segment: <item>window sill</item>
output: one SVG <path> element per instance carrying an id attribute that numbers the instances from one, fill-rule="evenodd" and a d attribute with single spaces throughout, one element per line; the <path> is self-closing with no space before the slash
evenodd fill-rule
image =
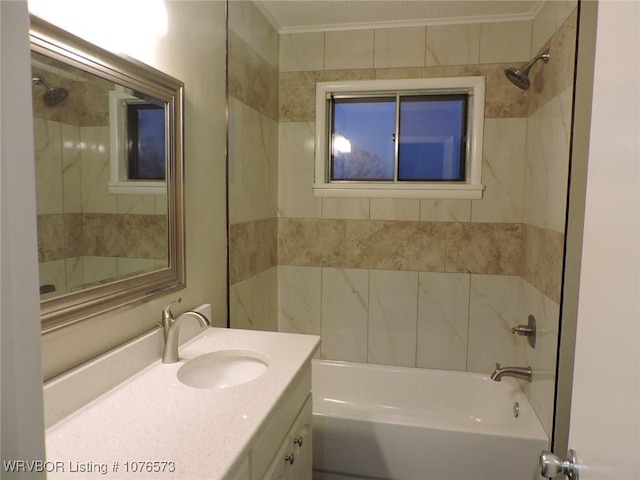
<path id="1" fill-rule="evenodd" d="M 369 198 L 416 198 L 449 199 L 481 199 L 484 185 L 472 185 L 466 184 L 462 185 L 444 184 L 414 185 L 381 185 L 359 184 L 314 184 L 314 196 L 318 197 Z"/>
<path id="2" fill-rule="evenodd" d="M 166 195 L 167 190 L 166 187 L 166 183 L 162 182 L 157 182 L 142 181 L 138 182 L 108 182 L 108 191 L 110 194 L 125 195 Z"/>

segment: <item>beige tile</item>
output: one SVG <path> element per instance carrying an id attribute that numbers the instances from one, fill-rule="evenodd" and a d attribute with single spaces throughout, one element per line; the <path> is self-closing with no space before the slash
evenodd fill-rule
<path id="1" fill-rule="evenodd" d="M 471 200 L 465 200 L 429 199 L 422 199 L 420 202 L 420 221 L 468 222 L 471 220 Z"/>
<path id="2" fill-rule="evenodd" d="M 277 68 L 271 65 L 237 36 L 230 31 L 228 45 L 229 50 L 228 83 L 229 95 L 234 97 L 274 120 L 278 118 L 278 101 L 279 77 Z"/>
<path id="3" fill-rule="evenodd" d="M 278 221 L 278 265 L 291 265 L 337 267 L 345 265 L 345 252 L 346 224 L 344 220 L 289 219 L 281 217 Z"/>
<path id="4" fill-rule="evenodd" d="M 279 34 L 252 2 L 251 4 L 252 8 L 251 15 L 251 27 L 250 46 L 267 62 L 277 70 L 279 67 Z"/>
<path id="5" fill-rule="evenodd" d="M 229 225 L 229 283 L 234 284 L 258 274 L 275 266 L 277 262 L 277 219 L 269 219 Z"/>
<path id="6" fill-rule="evenodd" d="M 561 26 L 565 21 L 577 8 L 577 0 L 555 0 L 557 1 L 545 2 L 534 20 L 532 30 L 532 47 L 531 52 L 533 56 L 542 49 L 544 45 L 549 39 Z"/>
<path id="7" fill-rule="evenodd" d="M 336 360 L 362 362 L 367 362 L 367 338 L 369 287 L 369 270 L 322 268 L 322 357 Z"/>
<path id="8" fill-rule="evenodd" d="M 370 218 L 373 220 L 419 220 L 420 214 L 420 199 L 383 199 L 373 198 L 371 201 L 371 209 Z"/>
<path id="9" fill-rule="evenodd" d="M 500 275 L 471 275 L 468 346 L 468 371 L 479 372 L 487 374 L 493 371 L 495 361 L 505 365 L 516 365 L 518 343 L 520 339 L 515 337 L 511 332 L 511 328 L 518 324 L 518 308 L 520 289 L 520 278 L 516 276 Z"/>
<path id="10" fill-rule="evenodd" d="M 479 64 L 480 25 L 476 24 L 469 24 L 467 25 L 453 25 L 431 26 L 427 27 L 427 38 L 426 61 L 426 66 L 460 65 Z"/>
<path id="11" fill-rule="evenodd" d="M 391 221 L 369 221 L 347 220 L 346 241 L 346 262 L 349 267 L 395 270 L 430 271 L 444 271 L 444 264 L 446 225 L 442 223 Z"/>
<path id="12" fill-rule="evenodd" d="M 501 224 L 449 223 L 447 227 L 446 252 L 446 272 L 453 272 L 510 275 L 517 275 L 521 272 L 522 228 L 520 224 Z"/>
<path id="13" fill-rule="evenodd" d="M 62 151 L 63 199 L 65 213 L 80 213 L 82 210 L 82 188 L 81 169 L 80 146 L 80 131 L 79 127 L 63 124 L 61 126 Z"/>
<path id="14" fill-rule="evenodd" d="M 321 199 L 314 196 L 312 187 L 314 179 L 314 159 L 315 123 L 288 122 L 279 124 L 279 153 L 278 176 L 278 200 L 279 216 L 293 218 L 320 218 L 322 214 L 322 204 Z"/>
<path id="15" fill-rule="evenodd" d="M 278 331 L 283 332 L 321 335 L 321 267 L 282 266 L 278 266 Z"/>
<path id="16" fill-rule="evenodd" d="M 467 347 L 469 304 L 470 274 L 433 273 L 421 272 L 419 276 L 418 307 L 417 367 L 465 371 L 467 362 Z"/>
<path id="17" fill-rule="evenodd" d="M 370 213 L 370 199 L 340 198 L 322 198 L 322 218 L 343 219 L 369 219 Z"/>
<path id="18" fill-rule="evenodd" d="M 482 199 L 472 201 L 472 208 L 471 221 L 476 222 L 494 222 L 517 223 L 522 222 L 523 190 L 527 136 L 527 120 L 523 118 L 485 119 L 483 150 L 482 182 L 485 186 Z"/>
<path id="19" fill-rule="evenodd" d="M 63 162 L 61 136 L 61 124 L 53 121 L 43 120 L 35 118 L 34 123 L 34 139 L 36 180 L 37 214 L 63 214 Z"/>
<path id="20" fill-rule="evenodd" d="M 374 32 L 374 68 L 407 67 L 424 66 L 425 53 L 425 41 L 426 31 L 425 27 L 406 27 L 402 28 L 392 28 L 376 29 Z"/>
<path id="21" fill-rule="evenodd" d="M 315 122 L 315 86 L 317 78 L 317 72 L 281 72 L 279 75 L 279 118 L 280 122 Z"/>
<path id="22" fill-rule="evenodd" d="M 308 33 L 284 34 L 280 36 L 280 72 L 323 70 L 324 66 L 324 32 L 312 32 Z"/>
<path id="23" fill-rule="evenodd" d="M 60 214 L 42 214 L 37 216 L 38 257 L 40 262 L 48 262 L 65 258 L 64 229 L 64 215 Z"/>
<path id="24" fill-rule="evenodd" d="M 419 67 L 404 67 L 402 68 L 376 68 L 374 74 L 374 79 L 398 79 L 423 78 L 423 68 Z"/>
<path id="25" fill-rule="evenodd" d="M 325 48 L 324 69 L 329 70 L 368 68 L 373 68 L 374 48 L 374 30 L 350 30 L 348 31 L 334 31 L 325 33 Z"/>
<path id="26" fill-rule="evenodd" d="M 81 127 L 80 131 L 82 148 L 81 152 L 83 205 L 82 211 L 86 213 L 117 213 L 117 195 L 110 194 L 107 189 L 107 184 L 110 179 L 109 134 L 108 127 Z"/>
<path id="27" fill-rule="evenodd" d="M 370 272 L 369 303 L 368 362 L 370 363 L 405 366 L 416 366 L 416 349 L 418 272 L 405 272 L 374 270 Z"/>
<path id="28" fill-rule="evenodd" d="M 480 25 L 480 51 L 479 62 L 484 64 L 489 63 L 516 62 L 527 62 L 530 60 L 531 48 L 531 41 L 532 21 L 520 21 L 518 22 L 508 22 L 486 23 Z"/>
<path id="29" fill-rule="evenodd" d="M 83 235 L 82 214 L 75 213 L 73 214 L 66 214 L 63 216 L 64 228 L 64 242 L 65 258 L 76 257 L 82 256 L 85 252 Z"/>

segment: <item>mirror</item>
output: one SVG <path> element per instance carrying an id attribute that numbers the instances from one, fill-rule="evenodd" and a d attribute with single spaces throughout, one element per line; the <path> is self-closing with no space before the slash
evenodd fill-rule
<path id="1" fill-rule="evenodd" d="M 140 301 L 184 287 L 183 162 L 183 83 L 135 60 L 110 53 L 31 15 L 30 41 L 31 45 L 37 202 L 38 248 L 40 276 L 42 331 L 50 331 L 110 309 Z"/>

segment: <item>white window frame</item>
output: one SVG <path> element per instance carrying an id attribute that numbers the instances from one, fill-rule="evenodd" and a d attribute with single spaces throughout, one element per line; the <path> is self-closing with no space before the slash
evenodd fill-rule
<path id="1" fill-rule="evenodd" d="M 481 184 L 485 94 L 485 76 L 470 76 L 468 77 L 452 77 L 394 80 L 369 80 L 320 82 L 316 83 L 315 171 L 313 188 L 315 197 L 389 198 L 480 199 L 485 186 Z M 390 183 L 377 182 L 331 181 L 329 177 L 329 129 L 328 100 L 333 94 L 346 93 L 353 94 L 377 92 L 394 94 L 398 91 L 409 92 L 414 91 L 424 94 L 464 93 L 469 95 L 467 134 L 467 148 L 466 179 L 462 182 L 411 182 L 407 181 Z"/>
<path id="2" fill-rule="evenodd" d="M 107 187 L 110 194 L 149 195 L 167 195 L 166 180 L 129 180 L 128 175 L 127 145 L 125 141 L 127 135 L 126 117 L 127 113 L 126 104 L 135 102 L 146 103 L 142 100 L 128 93 L 127 89 L 117 84 L 115 89 L 109 91 L 109 122 L 110 144 L 110 180 Z"/>

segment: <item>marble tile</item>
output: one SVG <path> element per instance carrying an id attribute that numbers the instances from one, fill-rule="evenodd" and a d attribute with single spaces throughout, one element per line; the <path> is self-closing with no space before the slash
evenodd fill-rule
<path id="1" fill-rule="evenodd" d="M 321 335 L 321 267 L 316 267 L 278 266 L 278 331 L 285 332 Z"/>
<path id="2" fill-rule="evenodd" d="M 374 79 L 398 79 L 423 78 L 423 67 L 403 67 L 401 68 L 376 68 L 374 72 Z"/>
<path id="3" fill-rule="evenodd" d="M 537 328 L 536 349 L 531 349 L 526 341 L 521 341 L 519 347 L 522 352 L 521 356 L 523 364 L 530 365 L 533 371 L 532 383 L 524 385 L 524 389 L 548 436 L 552 433 L 555 384 L 556 354 L 558 346 L 558 337 L 560 310 L 559 304 L 550 299 L 526 281 L 522 280 L 521 285 L 520 320 L 526 319 L 531 314 L 536 318 Z"/>
<path id="4" fill-rule="evenodd" d="M 228 3 L 227 9 L 228 23 L 228 28 L 232 32 L 246 43 L 250 43 L 252 25 L 251 20 L 253 13 L 254 6 L 250 0 L 235 0 Z"/>
<path id="5" fill-rule="evenodd" d="M 419 220 L 420 214 L 420 199 L 388 199 L 372 198 L 370 202 L 371 206 L 370 218 L 373 220 L 400 220 L 415 221 Z"/>
<path id="6" fill-rule="evenodd" d="M 231 223 L 243 222 L 267 218 L 275 216 L 274 200 L 272 196 L 277 197 L 277 122 L 262 114 L 236 99 L 231 98 L 229 104 L 229 219 Z"/>
<path id="7" fill-rule="evenodd" d="M 121 256 L 137 258 L 158 259 L 165 258 L 167 249 L 166 218 L 162 216 L 152 215 L 124 215 L 94 214 L 88 213 L 83 215 L 82 227 L 85 255 L 99 257 L 117 257 Z"/>
<path id="8" fill-rule="evenodd" d="M 537 62 L 530 71 L 531 85 L 529 97 L 529 114 L 533 113 L 559 94 L 573 85 L 576 49 L 577 23 L 577 8 L 565 20 L 560 27 L 542 47 L 534 52 L 535 56 L 545 49 L 550 49 L 550 59 L 548 63 Z"/>
<path id="9" fill-rule="evenodd" d="M 65 258 L 64 229 L 64 215 L 60 214 L 46 214 L 37 216 L 38 255 L 39 262 L 48 262 Z"/>
<path id="10" fill-rule="evenodd" d="M 394 270 L 429 271 L 444 271 L 444 263 L 446 227 L 445 223 L 390 221 L 369 221 L 347 220 L 346 241 L 346 260 L 347 266 L 355 268 L 368 268 Z"/>
<path id="11" fill-rule="evenodd" d="M 542 7 L 533 22 L 532 35 L 532 56 L 538 52 L 549 39 L 561 26 L 567 18 L 577 7 L 577 0 L 556 0 L 544 2 Z"/>
<path id="12" fill-rule="evenodd" d="M 72 291 L 81 288 L 85 285 L 84 260 L 84 256 L 80 257 L 65 258 L 66 279 L 68 291 Z"/>
<path id="13" fill-rule="evenodd" d="M 349 30 L 345 31 L 331 31 L 325 32 L 325 49 L 324 66 L 325 70 L 355 69 L 360 68 L 369 68 L 373 67 L 374 53 L 374 30 Z"/>
<path id="14" fill-rule="evenodd" d="M 117 213 L 117 196 L 109 193 L 107 189 L 107 184 L 110 179 L 109 138 L 109 132 L 107 127 L 82 127 L 80 130 L 81 140 L 82 190 L 83 194 L 82 211 L 86 213 Z"/>
<path id="15" fill-rule="evenodd" d="M 570 148 L 572 95 L 572 89 L 567 90 L 546 104 L 529 118 L 527 133 L 527 149 L 525 173 L 523 218 L 526 223 L 560 232 L 564 231 Z"/>
<path id="16" fill-rule="evenodd" d="M 521 272 L 522 240 L 522 228 L 519 224 L 448 223 L 447 227 L 446 250 L 446 272 L 453 272 L 510 275 L 517 275 Z"/>
<path id="17" fill-rule="evenodd" d="M 436 25 L 427 27 L 427 38 L 426 61 L 426 66 L 460 65 L 479 64 L 480 24 L 462 24 L 460 25 Z"/>
<path id="18" fill-rule="evenodd" d="M 80 148 L 80 131 L 79 127 L 65 124 L 61 124 L 62 158 L 63 201 L 63 208 L 65 213 L 80 213 L 82 210 L 82 188 Z"/>
<path id="19" fill-rule="evenodd" d="M 36 179 L 37 214 L 50 214 L 63 213 L 63 170 L 61 128 L 61 123 L 35 118 L 34 123 L 34 139 Z"/>
<path id="20" fill-rule="evenodd" d="M 345 220 L 333 220 L 297 219 L 279 218 L 278 223 L 278 265 L 323 266 L 325 267 L 345 265 L 346 224 Z"/>
<path id="21" fill-rule="evenodd" d="M 404 27 L 402 28 L 389 28 L 375 29 L 374 34 L 374 68 L 380 68 L 407 67 L 425 66 L 426 27 Z"/>
<path id="22" fill-rule="evenodd" d="M 39 285 L 54 285 L 55 289 L 55 292 L 40 295 L 40 300 L 45 300 L 49 298 L 58 296 L 66 293 L 70 290 L 67 285 L 66 278 L 65 259 L 60 259 L 58 260 L 39 262 Z"/>
<path id="23" fill-rule="evenodd" d="M 229 50 L 228 83 L 229 95 L 234 97 L 274 120 L 278 118 L 278 101 L 279 79 L 277 68 L 271 65 L 241 39 L 230 31 L 228 46 Z"/>
<path id="24" fill-rule="evenodd" d="M 471 221 L 471 200 L 465 200 L 429 199 L 422 199 L 420 202 L 420 221 L 466 222 Z"/>
<path id="25" fill-rule="evenodd" d="M 525 167 L 527 136 L 527 120 L 523 118 L 504 118 L 500 119 L 486 119 L 484 129 L 482 182 L 485 186 L 482 199 L 472 201 L 471 218 L 472 222 L 497 222 L 516 223 L 522 221 L 522 216 L 524 171 Z"/>
<path id="26" fill-rule="evenodd" d="M 493 371 L 495 361 L 505 365 L 511 365 L 516 364 L 519 339 L 511 333 L 511 328 L 520 323 L 518 316 L 518 308 L 520 288 L 520 278 L 515 276 L 499 275 L 471 275 L 468 351 L 468 371 L 487 373 Z"/>
<path id="27" fill-rule="evenodd" d="M 155 195 L 117 195 L 117 213 L 122 214 L 147 214 L 151 215 L 155 214 L 156 205 L 155 202 Z"/>
<path id="28" fill-rule="evenodd" d="M 260 273 L 254 277 L 253 293 L 252 300 L 253 320 L 255 328 L 262 331 L 277 331 L 277 267 L 275 266 L 267 270 Z"/>
<path id="29" fill-rule="evenodd" d="M 279 67 L 279 34 L 252 2 L 251 7 L 250 32 L 250 39 L 249 44 L 258 54 L 262 58 L 277 70 Z"/>
<path id="30" fill-rule="evenodd" d="M 315 122 L 315 86 L 317 79 L 317 72 L 311 71 L 304 71 L 302 72 L 280 72 L 279 77 L 279 118 L 280 122 Z"/>
<path id="31" fill-rule="evenodd" d="M 84 280 L 85 284 L 91 284 L 101 282 L 107 279 L 113 278 L 117 276 L 117 267 L 116 263 L 117 259 L 114 257 L 90 256 L 86 256 L 83 258 L 84 266 Z"/>
<path id="32" fill-rule="evenodd" d="M 322 339 L 321 352 L 323 358 L 346 361 L 367 362 L 367 330 L 369 306 L 369 270 L 322 268 Z"/>
<path id="33" fill-rule="evenodd" d="M 322 218 L 341 219 L 369 219 L 370 215 L 370 199 L 342 198 L 322 198 Z"/>
<path id="34" fill-rule="evenodd" d="M 528 117 L 528 97 L 527 92 L 517 88 L 508 81 L 503 72 L 505 68 L 512 66 L 511 64 L 489 64 L 487 65 L 447 66 L 432 66 L 424 68 L 423 73 L 424 78 L 435 78 L 455 76 L 484 76 L 486 81 L 485 90 L 485 118 Z"/>
<path id="35" fill-rule="evenodd" d="M 274 267 L 277 263 L 277 240 L 278 232 L 277 219 L 270 219 L 229 225 L 229 283 L 234 284 Z"/>
<path id="36" fill-rule="evenodd" d="M 66 214 L 63 216 L 64 232 L 64 252 L 65 257 L 78 257 L 84 255 L 85 250 L 84 245 L 83 231 L 82 214 L 76 213 Z"/>
<path id="37" fill-rule="evenodd" d="M 480 48 L 479 63 L 525 62 L 530 61 L 531 47 L 531 41 L 532 21 L 519 21 L 517 22 L 506 22 L 486 23 L 480 24 Z"/>
<path id="38" fill-rule="evenodd" d="M 233 284 L 229 286 L 229 311 L 231 328 L 254 330 L 256 327 L 253 322 L 253 291 L 256 277 L 251 277 Z"/>
<path id="39" fill-rule="evenodd" d="M 155 259 L 122 258 L 117 258 L 116 261 L 117 276 L 122 277 L 151 271 L 155 269 Z"/>
<path id="40" fill-rule="evenodd" d="M 284 34 L 280 35 L 280 58 L 279 60 L 280 72 L 324 70 L 324 32 L 310 32 L 308 33 Z"/>
<path id="41" fill-rule="evenodd" d="M 322 203 L 320 198 L 314 197 L 312 186 L 314 179 L 314 144 L 315 132 L 314 123 L 297 123 L 280 123 L 279 130 L 279 155 L 278 174 L 279 216 L 283 217 L 306 218 L 321 218 Z"/>
<path id="42" fill-rule="evenodd" d="M 417 353 L 417 367 L 462 371 L 466 371 L 467 359 L 467 347 L 469 304 L 470 274 L 433 273 L 421 272 L 419 276 L 418 306 Z"/>
<path id="43" fill-rule="evenodd" d="M 369 304 L 368 363 L 406 366 L 416 366 L 418 272 L 404 272 L 373 270 L 370 273 Z"/>
<path id="44" fill-rule="evenodd" d="M 552 300 L 559 303 L 561 294 L 563 261 L 564 255 L 564 235 L 560 233 L 525 224 L 523 228 L 523 266 L 522 275 L 524 279 Z"/>

